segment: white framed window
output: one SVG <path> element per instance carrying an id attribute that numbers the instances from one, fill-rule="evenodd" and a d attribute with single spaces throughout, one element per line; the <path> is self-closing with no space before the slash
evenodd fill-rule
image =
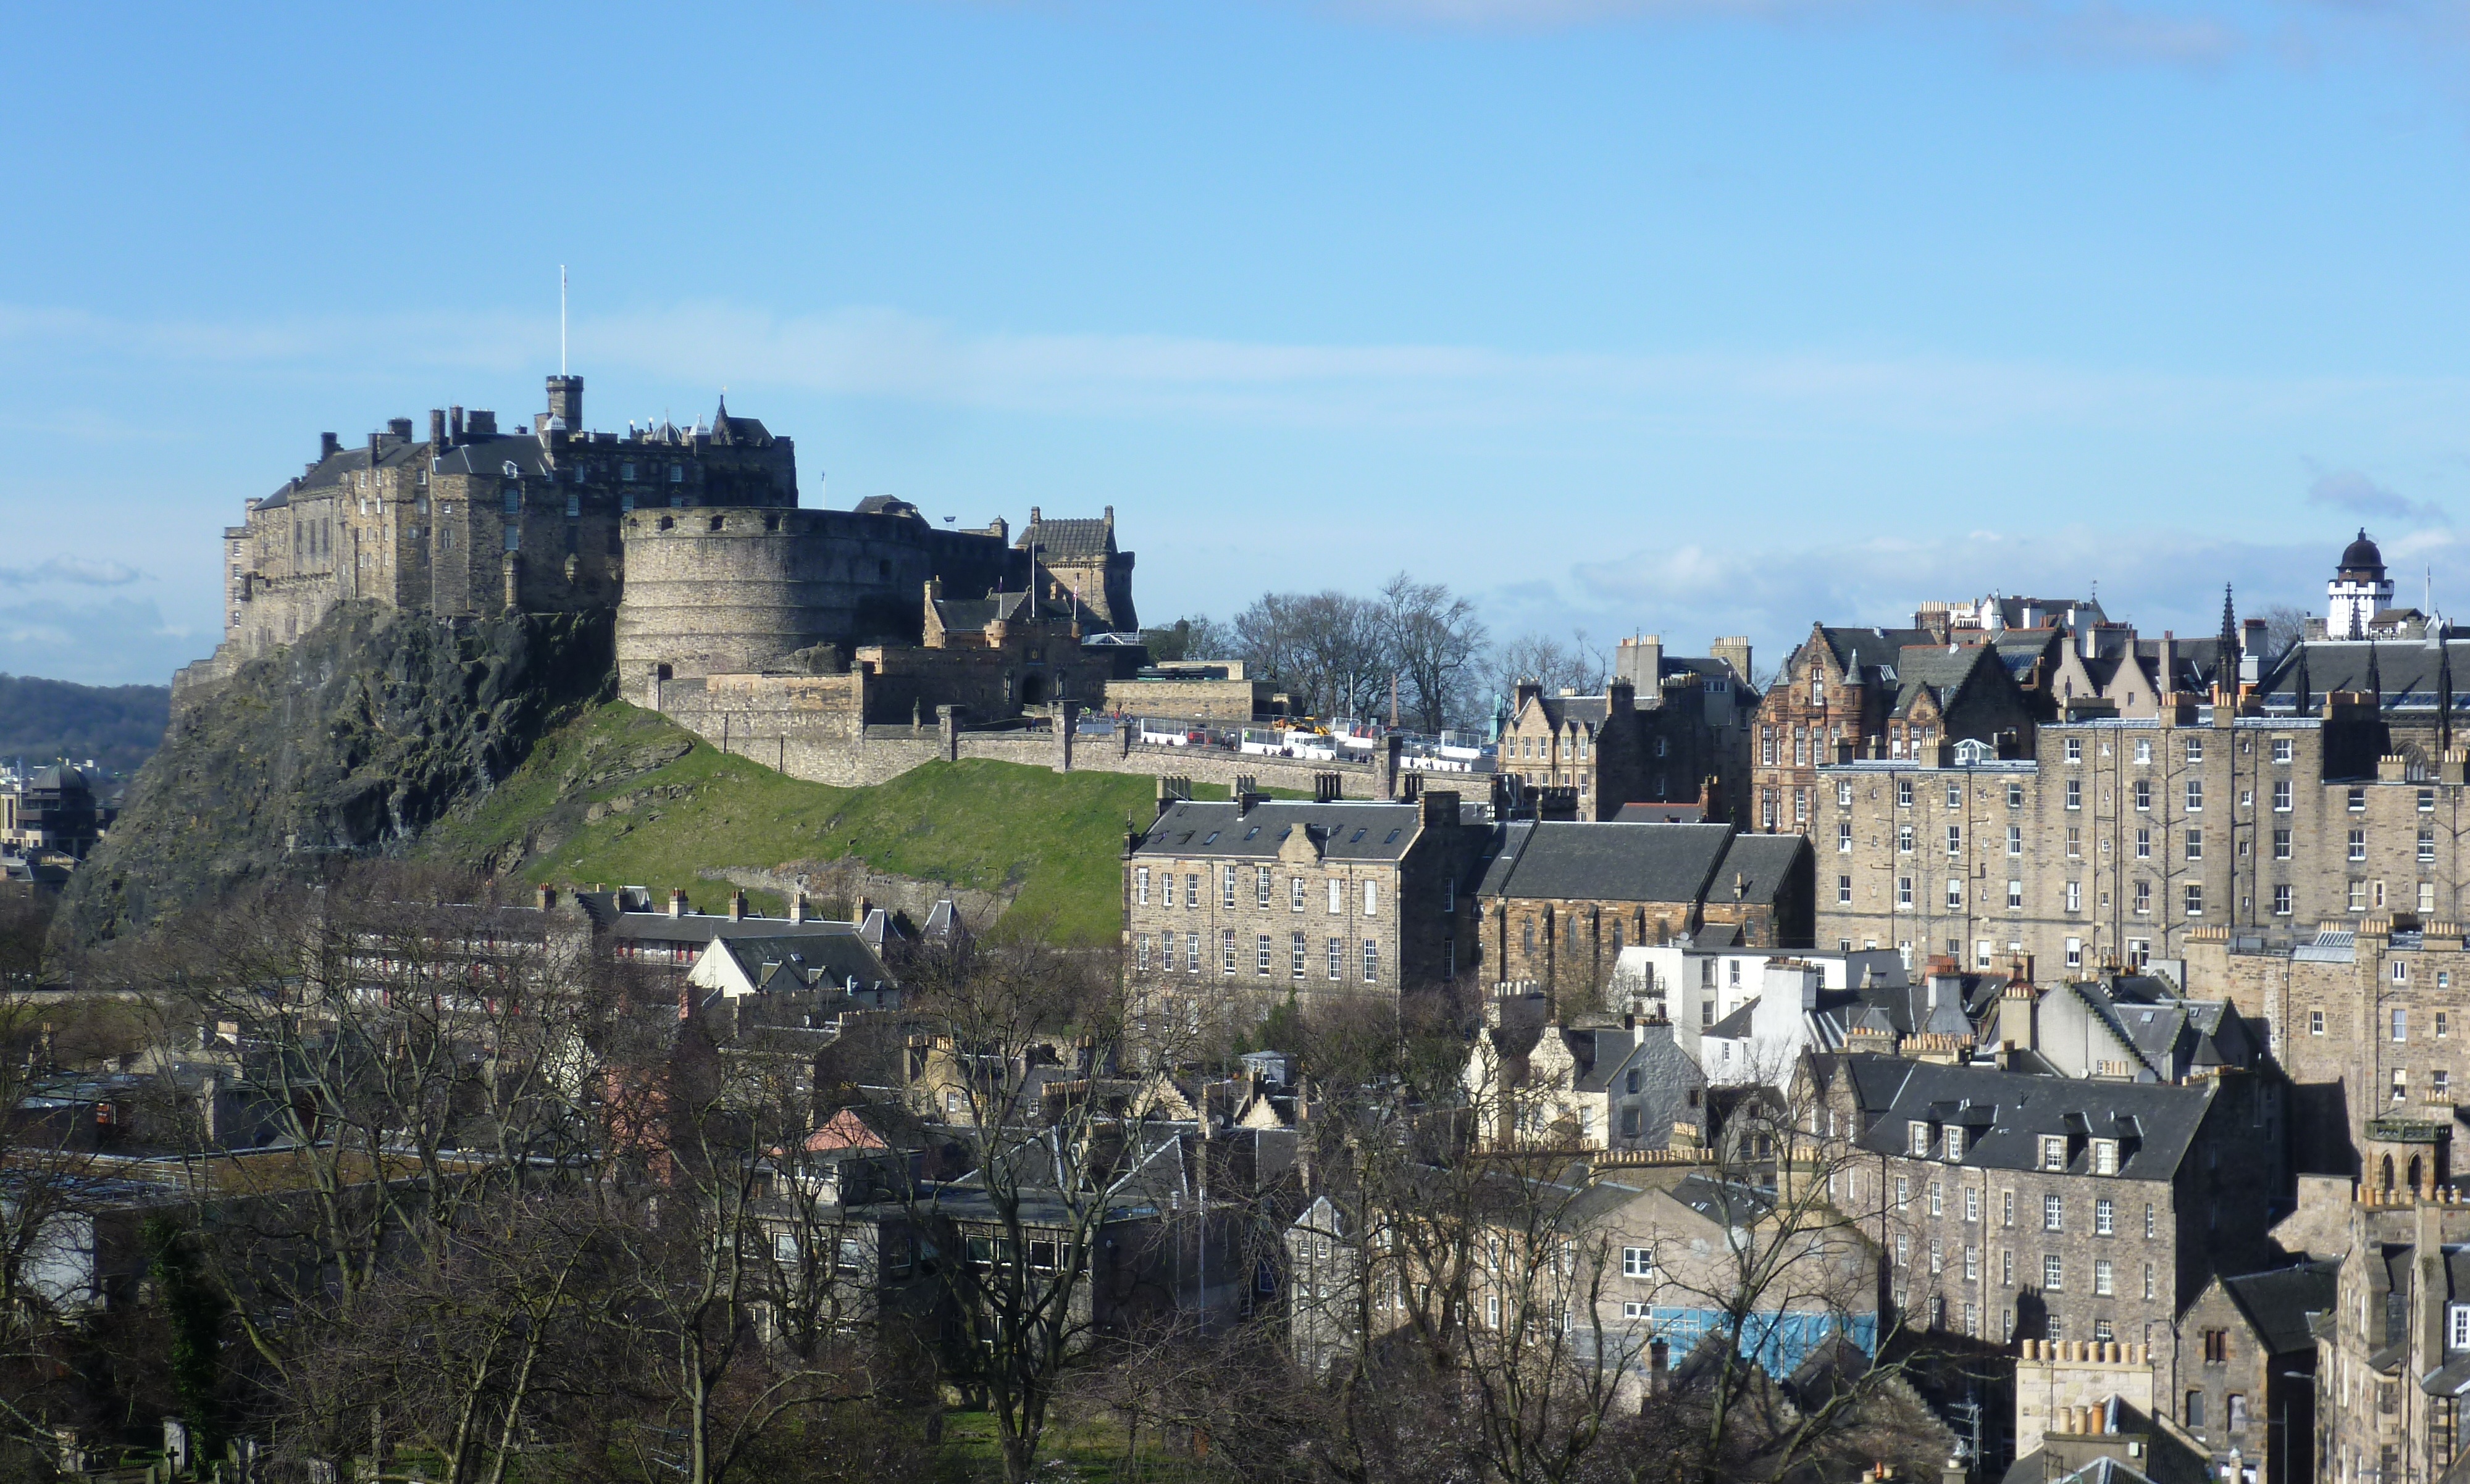
<path id="1" fill-rule="evenodd" d="M 1327 977 L 1332 982 L 1340 982 L 1343 978 L 1344 959 L 1344 939 L 1331 938 L 1326 940 Z"/>
<path id="2" fill-rule="evenodd" d="M 2063 1265 L 2061 1254 L 2044 1254 L 2042 1267 L 2042 1288 L 2048 1291 L 2061 1291 L 2063 1287 Z"/>
<path id="3" fill-rule="evenodd" d="M 2117 1141 L 2110 1139 L 2095 1139 L 2091 1143 L 2093 1172 L 2099 1175 L 2114 1175 L 2118 1173 L 2119 1154 L 2119 1146 Z"/>
<path id="4" fill-rule="evenodd" d="M 1949 1162 L 1960 1162 L 1964 1156 L 1966 1146 L 1966 1129 L 1960 1125 L 1948 1125 L 1945 1134 L 1945 1158 Z"/>
<path id="5" fill-rule="evenodd" d="M 2063 1195 L 2057 1193 L 2048 1193 L 2043 1195 L 2044 1231 L 2049 1232 L 2062 1232 L 2064 1228 L 2064 1208 Z"/>
<path id="6" fill-rule="evenodd" d="M 2455 1304 L 2447 1307 L 2447 1349 L 2454 1351 L 2470 1350 L 2470 1304 Z"/>
<path id="7" fill-rule="evenodd" d="M 2023 908 L 2023 883 L 2016 879 L 2010 879 L 2007 884 L 2007 909 L 2012 912 L 2020 912 Z"/>
<path id="8" fill-rule="evenodd" d="M 2096 1296 L 2111 1296 L 2113 1292 L 2113 1269 L 2111 1262 L 2107 1259 L 2095 1259 L 2093 1264 L 2093 1290 Z"/>
<path id="9" fill-rule="evenodd" d="M 1380 950 L 1377 941 L 1366 939 L 1362 942 L 1363 982 L 1366 984 L 1379 983 L 1379 968 Z"/>
<path id="10" fill-rule="evenodd" d="M 1651 1280 L 1655 1277 L 1652 1249 L 1645 1247 L 1626 1246 L 1622 1248 L 1621 1268 L 1622 1276 L 1629 1279 Z"/>
<path id="11" fill-rule="evenodd" d="M 1961 911 L 1963 906 L 1963 884 L 1961 879 L 1950 877 L 1946 884 L 1946 906 L 1949 911 Z"/>
<path id="12" fill-rule="evenodd" d="M 2139 739 L 2134 742 L 2133 753 L 2133 761 L 2140 765 L 2150 764 L 2153 756 L 2152 742 L 2148 739 Z"/>
<path id="13" fill-rule="evenodd" d="M 2109 1237 L 2114 1235 L 2114 1202 L 2108 1197 L 2096 1198 L 2094 1216 L 2094 1231 L 2097 1236 Z"/>
<path id="14" fill-rule="evenodd" d="M 2064 739 L 2063 750 L 2064 760 L 2069 763 L 2079 763 L 2082 759 L 2082 742 L 2081 738 L 2071 736 Z"/>
<path id="15" fill-rule="evenodd" d="M 2293 761 L 2295 749 L 2294 740 L 2289 737 L 2276 737 L 2272 740 L 2271 757 L 2272 762 L 2279 764 L 2287 764 Z"/>
<path id="16" fill-rule="evenodd" d="M 2039 1168 L 2045 1171 L 2064 1171 L 2067 1161 L 2067 1139 L 2063 1136 L 2039 1136 Z"/>
<path id="17" fill-rule="evenodd" d="M 2070 968 L 2081 968 L 2083 964 L 2083 945 L 2080 938 L 2069 937 L 2064 941 L 2064 950 L 2065 965 Z"/>
<path id="18" fill-rule="evenodd" d="M 1148 905 L 1150 901 L 1151 876 L 1151 868 L 1143 866 L 1135 869 L 1135 899 L 1137 905 Z"/>
<path id="19" fill-rule="evenodd" d="M 1925 1121 L 1909 1121 L 1908 1125 L 1908 1152 L 1915 1157 L 1927 1157 L 1931 1142 L 1929 1124 Z"/>
<path id="20" fill-rule="evenodd" d="M 1327 915 L 1340 916 L 1344 914 L 1344 883 L 1340 880 L 1334 877 L 1327 881 Z"/>
<path id="21" fill-rule="evenodd" d="M 1379 884 L 1376 880 L 1363 882 L 1363 916 L 1368 918 L 1379 916 Z"/>

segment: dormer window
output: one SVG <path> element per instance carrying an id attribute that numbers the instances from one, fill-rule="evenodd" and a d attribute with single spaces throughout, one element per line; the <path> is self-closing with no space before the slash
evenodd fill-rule
<path id="1" fill-rule="evenodd" d="M 2098 1175 L 2117 1175 L 2119 1167 L 2119 1145 L 2115 1139 L 2096 1139 L 2091 1142 L 2093 1172 Z"/>
<path id="2" fill-rule="evenodd" d="M 2067 1165 L 2067 1141 L 2064 1136 L 2045 1136 L 2039 1138 L 2039 1168 L 2045 1171 L 2063 1171 Z"/>
<path id="3" fill-rule="evenodd" d="M 1926 1121 L 1911 1121 L 1908 1125 L 1908 1150 L 1913 1157 L 1926 1157 L 1931 1144 L 1930 1125 Z"/>
<path id="4" fill-rule="evenodd" d="M 1960 1162 L 1964 1155 L 1966 1145 L 1966 1131 L 1961 1125 L 1950 1125 L 1946 1129 L 1945 1142 L 1945 1158 L 1949 1162 Z"/>
<path id="5" fill-rule="evenodd" d="M 2447 1307 L 2447 1350 L 2456 1352 L 2470 1350 L 2470 1304 L 2455 1304 Z"/>

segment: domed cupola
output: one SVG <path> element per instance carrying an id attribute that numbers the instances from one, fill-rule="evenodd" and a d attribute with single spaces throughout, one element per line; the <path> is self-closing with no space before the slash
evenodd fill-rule
<path id="1" fill-rule="evenodd" d="M 2377 614 L 2391 606 L 2393 589 L 2378 547 L 2362 527 L 2356 539 L 2344 548 L 2334 578 L 2328 585 L 2328 606 L 2325 637 L 2332 639 L 2368 638 Z"/>

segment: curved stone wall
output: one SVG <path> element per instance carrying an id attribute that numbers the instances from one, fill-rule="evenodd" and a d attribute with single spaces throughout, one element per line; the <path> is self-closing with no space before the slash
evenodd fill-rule
<path id="1" fill-rule="evenodd" d="M 625 583 L 617 619 L 617 655 L 624 693 L 641 700 L 654 679 L 797 669 L 792 655 L 815 645 L 919 638 L 927 580 L 941 577 L 949 595 L 977 595 L 1001 585 L 1017 591 L 1028 582 L 1027 555 L 1009 549 L 997 535 L 939 530 L 914 516 L 844 511 L 740 508 L 641 509 L 623 518 Z"/>

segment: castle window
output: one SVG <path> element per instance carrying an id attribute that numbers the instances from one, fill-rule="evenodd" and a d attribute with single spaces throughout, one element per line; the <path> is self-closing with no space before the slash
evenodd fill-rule
<path id="1" fill-rule="evenodd" d="M 632 513 L 636 507 L 636 498 L 632 491 L 620 493 L 620 505 L 621 513 Z"/>
<path id="2" fill-rule="evenodd" d="M 708 530 L 713 532 L 723 531 L 725 519 L 721 516 L 715 515 L 708 518 Z"/>
<path id="3" fill-rule="evenodd" d="M 506 516 L 518 516 L 521 512 L 521 492 L 518 486 L 507 486 L 503 491 L 503 509 Z"/>
<path id="4" fill-rule="evenodd" d="M 674 463 L 669 467 L 668 479 L 670 483 L 683 483 L 685 475 L 683 465 Z"/>
<path id="5" fill-rule="evenodd" d="M 580 499 L 578 493 L 569 492 L 566 502 L 566 514 L 569 519 L 578 518 L 580 514 Z"/>
<path id="6" fill-rule="evenodd" d="M 634 481 L 637 477 L 636 465 L 630 462 L 620 464 L 620 479 L 626 481 Z"/>
<path id="7" fill-rule="evenodd" d="M 503 549 L 509 552 L 514 552 L 520 550 L 521 535 L 520 527 L 510 525 L 503 531 Z"/>

